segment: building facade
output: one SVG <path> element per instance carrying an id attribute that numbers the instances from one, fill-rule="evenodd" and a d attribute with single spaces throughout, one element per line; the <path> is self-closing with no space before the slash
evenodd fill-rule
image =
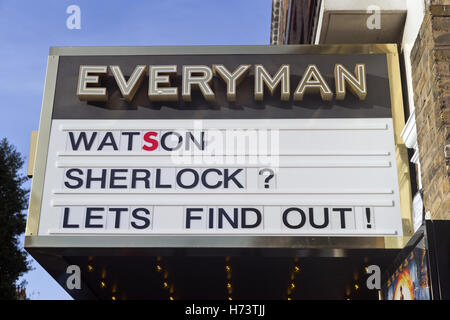
<path id="1" fill-rule="evenodd" d="M 400 0 L 273 0 L 270 46 L 128 47 L 51 47 L 35 159 L 28 167 L 33 180 L 24 248 L 76 299 L 286 299 L 449 299 L 450 208 L 449 203 L 450 3 L 444 1 Z M 223 164 L 175 162 L 178 148 L 207 154 L 210 134 L 219 128 L 221 133 L 241 129 L 275 130 L 279 161 L 272 172 L 266 163 Z M 255 142 L 239 152 L 251 155 Z M 222 150 L 229 159 L 237 156 Z M 168 144 L 170 135 L 178 144 Z"/>
<path id="2" fill-rule="evenodd" d="M 397 43 L 401 69 L 403 101 L 406 123 L 402 132 L 403 142 L 407 148 L 412 182 L 413 216 L 414 231 L 419 232 L 421 227 L 428 224 L 428 244 L 435 255 L 431 260 L 439 274 L 436 284 L 439 298 L 449 298 L 449 241 L 446 232 L 450 218 L 450 170 L 449 166 L 450 146 L 450 0 L 432 0 L 360 1 L 344 0 L 340 1 L 326 0 L 274 0 L 272 13 L 271 44 L 276 45 L 290 44 L 375 43 Z"/>

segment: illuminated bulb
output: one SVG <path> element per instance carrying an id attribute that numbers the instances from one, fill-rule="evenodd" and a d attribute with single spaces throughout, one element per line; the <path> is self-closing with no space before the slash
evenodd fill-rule
<path id="1" fill-rule="evenodd" d="M 89 265 L 87 266 L 88 272 L 92 272 L 94 270 L 93 266 Z"/>
<path id="2" fill-rule="evenodd" d="M 231 283 L 227 283 L 226 287 L 227 285 L 227 288 L 231 288 L 232 287 Z"/>
<path id="3" fill-rule="evenodd" d="M 156 268 L 157 272 L 161 272 L 162 271 L 162 267 L 160 265 L 156 265 Z"/>
<path id="4" fill-rule="evenodd" d="M 226 272 L 231 272 L 231 267 L 228 265 L 226 265 L 225 268 Z"/>
<path id="5" fill-rule="evenodd" d="M 365 270 L 365 272 L 368 273 L 369 271 L 369 269 L 366 265 Z"/>
<path id="6" fill-rule="evenodd" d="M 100 282 L 100 287 L 103 288 L 107 287 L 106 286 L 106 283 L 103 281 Z"/>
<path id="7" fill-rule="evenodd" d="M 106 279 L 106 269 L 104 268 L 103 267 L 101 275 L 101 279 Z"/>
<path id="8" fill-rule="evenodd" d="M 293 289 L 295 288 L 295 283 L 293 282 L 291 283 L 290 284 L 290 288 Z"/>
<path id="9" fill-rule="evenodd" d="M 355 284 L 354 286 L 355 290 L 358 290 L 359 288 L 358 284 Z"/>
<path id="10" fill-rule="evenodd" d="M 292 300 L 292 298 L 290 297 L 288 297 L 287 300 Z"/>
<path id="11" fill-rule="evenodd" d="M 170 295 L 169 300 L 173 300 L 175 299 L 171 296 Z"/>
<path id="12" fill-rule="evenodd" d="M 298 266 L 294 266 L 294 272 L 296 272 L 296 273 L 300 271 L 300 268 Z"/>
<path id="13" fill-rule="evenodd" d="M 228 300 L 232 300 L 232 297 L 228 297 Z"/>
<path id="14" fill-rule="evenodd" d="M 116 297 L 114 296 L 113 295 L 111 299 L 113 300 L 116 300 Z"/>
<path id="15" fill-rule="evenodd" d="M 167 282 L 163 282 L 163 286 L 164 288 L 168 288 L 168 283 Z"/>

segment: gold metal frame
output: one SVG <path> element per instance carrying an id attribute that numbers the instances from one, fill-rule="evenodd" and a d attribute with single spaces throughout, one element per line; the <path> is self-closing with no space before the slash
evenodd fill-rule
<path id="1" fill-rule="evenodd" d="M 409 170 L 409 161 L 406 147 L 401 135 L 405 125 L 404 109 L 403 105 L 402 88 L 398 51 L 396 45 L 392 44 L 390 52 L 387 55 L 387 61 L 389 77 L 392 115 L 394 128 L 394 132 L 396 159 L 399 188 L 400 204 L 402 216 L 403 237 L 385 237 L 385 247 L 403 248 L 407 243 L 414 233 L 412 217 L 412 199 L 411 178 Z"/>
<path id="2" fill-rule="evenodd" d="M 405 124 L 398 53 L 396 44 L 354 44 L 350 45 L 294 45 L 272 46 L 200 46 L 178 47 L 50 47 L 37 146 L 25 239 L 25 249 L 47 248 L 215 248 L 295 248 L 376 249 L 402 249 L 413 235 L 411 181 L 406 147 L 400 136 Z M 402 215 L 403 237 L 347 237 L 261 236 L 163 236 L 154 235 L 136 236 L 37 236 L 38 230 L 51 125 L 51 121 L 59 56 L 106 55 L 194 55 L 222 54 L 386 54 L 390 87 L 390 93 L 395 139 L 400 201 Z"/>
<path id="3" fill-rule="evenodd" d="M 29 154 L 27 168 L 27 175 L 30 179 L 32 177 L 34 169 L 35 158 L 36 154 L 36 148 L 38 136 L 38 131 L 31 131 L 30 138 Z"/>
<path id="4" fill-rule="evenodd" d="M 29 206 L 25 236 L 37 236 L 38 232 L 41 205 L 42 200 L 45 174 L 47 159 L 51 125 L 51 119 L 52 115 L 57 73 L 59 57 L 51 54 L 48 58 L 46 77 L 44 88 L 43 98 L 40 121 L 34 163 L 32 184 L 30 196 Z M 25 238 L 25 248 L 27 241 Z"/>

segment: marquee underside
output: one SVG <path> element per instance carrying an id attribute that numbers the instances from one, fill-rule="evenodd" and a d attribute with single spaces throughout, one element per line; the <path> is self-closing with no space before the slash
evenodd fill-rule
<path id="1" fill-rule="evenodd" d="M 288 298 L 294 299 L 344 299 L 348 297 L 355 299 L 378 299 L 378 290 L 368 290 L 366 284 L 368 276 L 365 271 L 367 265 L 378 265 L 382 271 L 387 269 L 399 251 L 395 249 L 372 249 L 368 250 L 356 249 L 347 250 L 337 249 L 273 249 L 268 248 L 240 249 L 199 248 L 193 249 L 142 249 L 106 248 L 74 249 L 48 248 L 29 250 L 32 255 L 61 285 L 74 299 L 131 300 L 139 299 L 166 300 L 172 298 L 176 300 L 195 300 L 226 299 L 231 296 L 233 300 L 284 300 Z M 66 271 L 68 265 L 77 265 L 81 267 L 82 279 L 81 290 L 68 290 L 66 282 L 68 278 Z M 226 286 L 231 283 L 231 290 Z M 358 285 L 357 291 L 354 284 Z"/>

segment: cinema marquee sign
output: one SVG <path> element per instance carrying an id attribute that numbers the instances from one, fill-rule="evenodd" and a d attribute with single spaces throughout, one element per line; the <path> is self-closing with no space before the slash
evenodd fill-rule
<path id="1" fill-rule="evenodd" d="M 27 236 L 150 236 L 180 236 L 198 239 L 208 236 L 245 237 L 250 241 L 259 237 L 398 237 L 403 236 L 405 216 L 410 207 L 399 172 L 407 167 L 402 158 L 398 131 L 403 119 L 397 116 L 403 112 L 393 91 L 393 48 L 379 47 L 250 46 L 246 47 L 171 47 L 52 48 L 49 62 L 27 230 Z"/>

